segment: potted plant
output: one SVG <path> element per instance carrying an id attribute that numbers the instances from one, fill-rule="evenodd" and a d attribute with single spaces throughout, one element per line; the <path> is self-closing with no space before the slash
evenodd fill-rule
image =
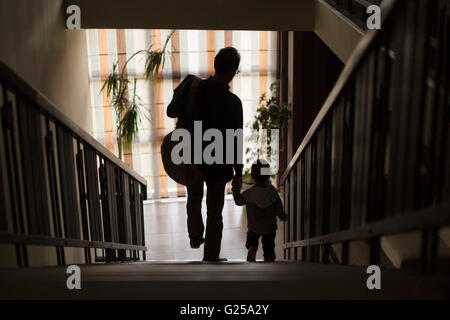
<path id="1" fill-rule="evenodd" d="M 245 168 L 242 180 L 243 184 L 252 184 L 253 182 L 250 173 L 252 163 L 258 159 L 263 158 L 270 164 L 272 169 L 273 169 L 277 161 L 275 152 L 272 149 L 272 141 L 271 130 L 276 129 L 281 130 L 282 126 L 291 118 L 291 112 L 289 109 L 289 105 L 281 103 L 279 97 L 279 80 L 270 85 L 270 97 L 265 93 L 260 96 L 259 107 L 257 108 L 254 120 L 251 124 L 246 124 L 252 133 L 248 141 L 251 144 L 245 149 L 246 161 L 246 168 Z M 262 130 L 266 130 L 267 138 L 262 140 Z M 276 178 L 276 171 L 272 176 L 272 178 Z"/>
<path id="2" fill-rule="evenodd" d="M 125 63 L 120 72 L 118 69 L 118 61 L 114 62 L 113 67 L 113 71 L 104 82 L 101 91 L 106 90 L 106 94 L 110 98 L 116 117 L 116 135 L 119 157 L 122 161 L 123 149 L 124 146 L 129 148 L 133 140 L 136 136 L 138 132 L 138 127 L 141 121 L 142 114 L 141 110 L 142 102 L 136 91 L 137 78 L 130 79 L 125 72 L 127 64 L 140 53 L 144 53 L 146 58 L 145 67 L 145 79 L 149 80 L 151 76 L 154 76 L 154 81 L 158 81 L 158 73 L 164 68 L 166 57 L 170 54 L 167 50 L 167 45 L 174 32 L 172 30 L 167 37 L 162 48 L 153 50 L 151 45 L 148 50 L 140 50 L 134 53 Z M 128 87 L 132 82 L 133 88 L 130 96 Z"/>

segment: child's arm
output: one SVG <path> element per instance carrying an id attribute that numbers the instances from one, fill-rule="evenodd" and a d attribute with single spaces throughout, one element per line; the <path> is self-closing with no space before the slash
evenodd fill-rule
<path id="1" fill-rule="evenodd" d="M 232 192 L 234 201 L 237 206 L 242 206 L 246 204 L 247 202 L 247 201 L 243 194 L 241 194 L 241 190 L 240 185 L 239 185 L 233 181 L 232 186 Z"/>
<path id="2" fill-rule="evenodd" d="M 277 193 L 275 205 L 274 207 L 276 216 L 281 220 L 284 221 L 288 220 L 287 219 L 287 215 L 284 213 L 283 206 L 282 202 L 278 194 Z"/>

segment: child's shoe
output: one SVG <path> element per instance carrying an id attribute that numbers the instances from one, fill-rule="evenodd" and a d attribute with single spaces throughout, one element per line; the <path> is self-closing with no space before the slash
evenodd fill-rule
<path id="1" fill-rule="evenodd" d="M 257 248 L 253 247 L 250 247 L 248 250 L 247 261 L 250 262 L 255 262 L 256 260 L 256 256 Z"/>

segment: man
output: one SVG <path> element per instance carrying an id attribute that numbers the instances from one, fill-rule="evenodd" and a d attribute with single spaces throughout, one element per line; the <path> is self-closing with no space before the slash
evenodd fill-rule
<path id="1" fill-rule="evenodd" d="M 242 159 L 237 158 L 236 146 L 243 143 L 234 141 L 235 146 L 234 155 L 234 164 L 226 164 L 226 151 L 225 135 L 226 129 L 243 129 L 243 115 L 241 99 L 229 91 L 229 84 L 238 72 L 240 56 L 237 50 L 232 47 L 225 47 L 217 54 L 214 62 L 215 74 L 207 79 L 200 81 L 195 97 L 195 111 L 192 119 L 202 122 L 202 130 L 217 129 L 222 133 L 224 143 L 223 162 L 208 165 L 203 162 L 202 166 L 203 178 L 201 182 L 187 187 L 188 198 L 187 203 L 187 222 L 191 248 L 199 248 L 204 242 L 204 261 L 227 261 L 219 257 L 223 229 L 222 216 L 226 183 L 234 179 L 234 183 L 241 184 L 242 170 Z M 175 91 L 174 97 L 167 110 L 167 116 L 174 118 L 186 118 L 187 107 L 194 76 L 188 76 Z M 206 204 L 207 208 L 207 217 L 205 238 L 203 235 L 205 230 L 201 213 L 201 207 L 203 195 L 203 186 L 206 182 L 207 190 Z M 175 101 L 184 101 L 179 103 Z"/>

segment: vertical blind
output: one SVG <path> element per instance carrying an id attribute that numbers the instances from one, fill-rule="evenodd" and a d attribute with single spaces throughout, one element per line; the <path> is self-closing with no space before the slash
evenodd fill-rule
<path id="1" fill-rule="evenodd" d="M 218 31 L 196 30 L 176 30 L 167 46 L 170 53 L 163 70 L 157 81 L 144 79 L 145 55 L 137 55 L 127 66 L 126 73 L 131 78 L 137 78 L 137 93 L 142 99 L 143 116 L 139 128 L 139 133 L 129 150 L 124 150 L 124 161 L 148 181 L 148 199 L 185 196 L 185 188 L 168 177 L 161 162 L 160 147 L 163 137 L 175 127 L 175 120 L 167 117 L 165 111 L 173 96 L 173 91 L 186 75 L 193 74 L 206 78 L 214 73 L 214 57 L 221 48 L 231 46 L 237 48 L 241 55 L 240 72 L 233 81 L 230 90 L 242 99 L 244 114 L 244 124 L 252 121 L 259 102 L 260 95 L 269 92 L 270 84 L 277 80 L 278 33 L 270 31 Z M 150 48 L 158 50 L 172 30 L 89 29 L 87 33 L 91 100 L 92 125 L 91 134 L 117 156 L 118 150 L 115 135 L 115 115 L 110 101 L 101 90 L 103 82 L 112 71 L 114 62 L 118 62 L 120 71 L 128 58 L 137 51 Z"/>

